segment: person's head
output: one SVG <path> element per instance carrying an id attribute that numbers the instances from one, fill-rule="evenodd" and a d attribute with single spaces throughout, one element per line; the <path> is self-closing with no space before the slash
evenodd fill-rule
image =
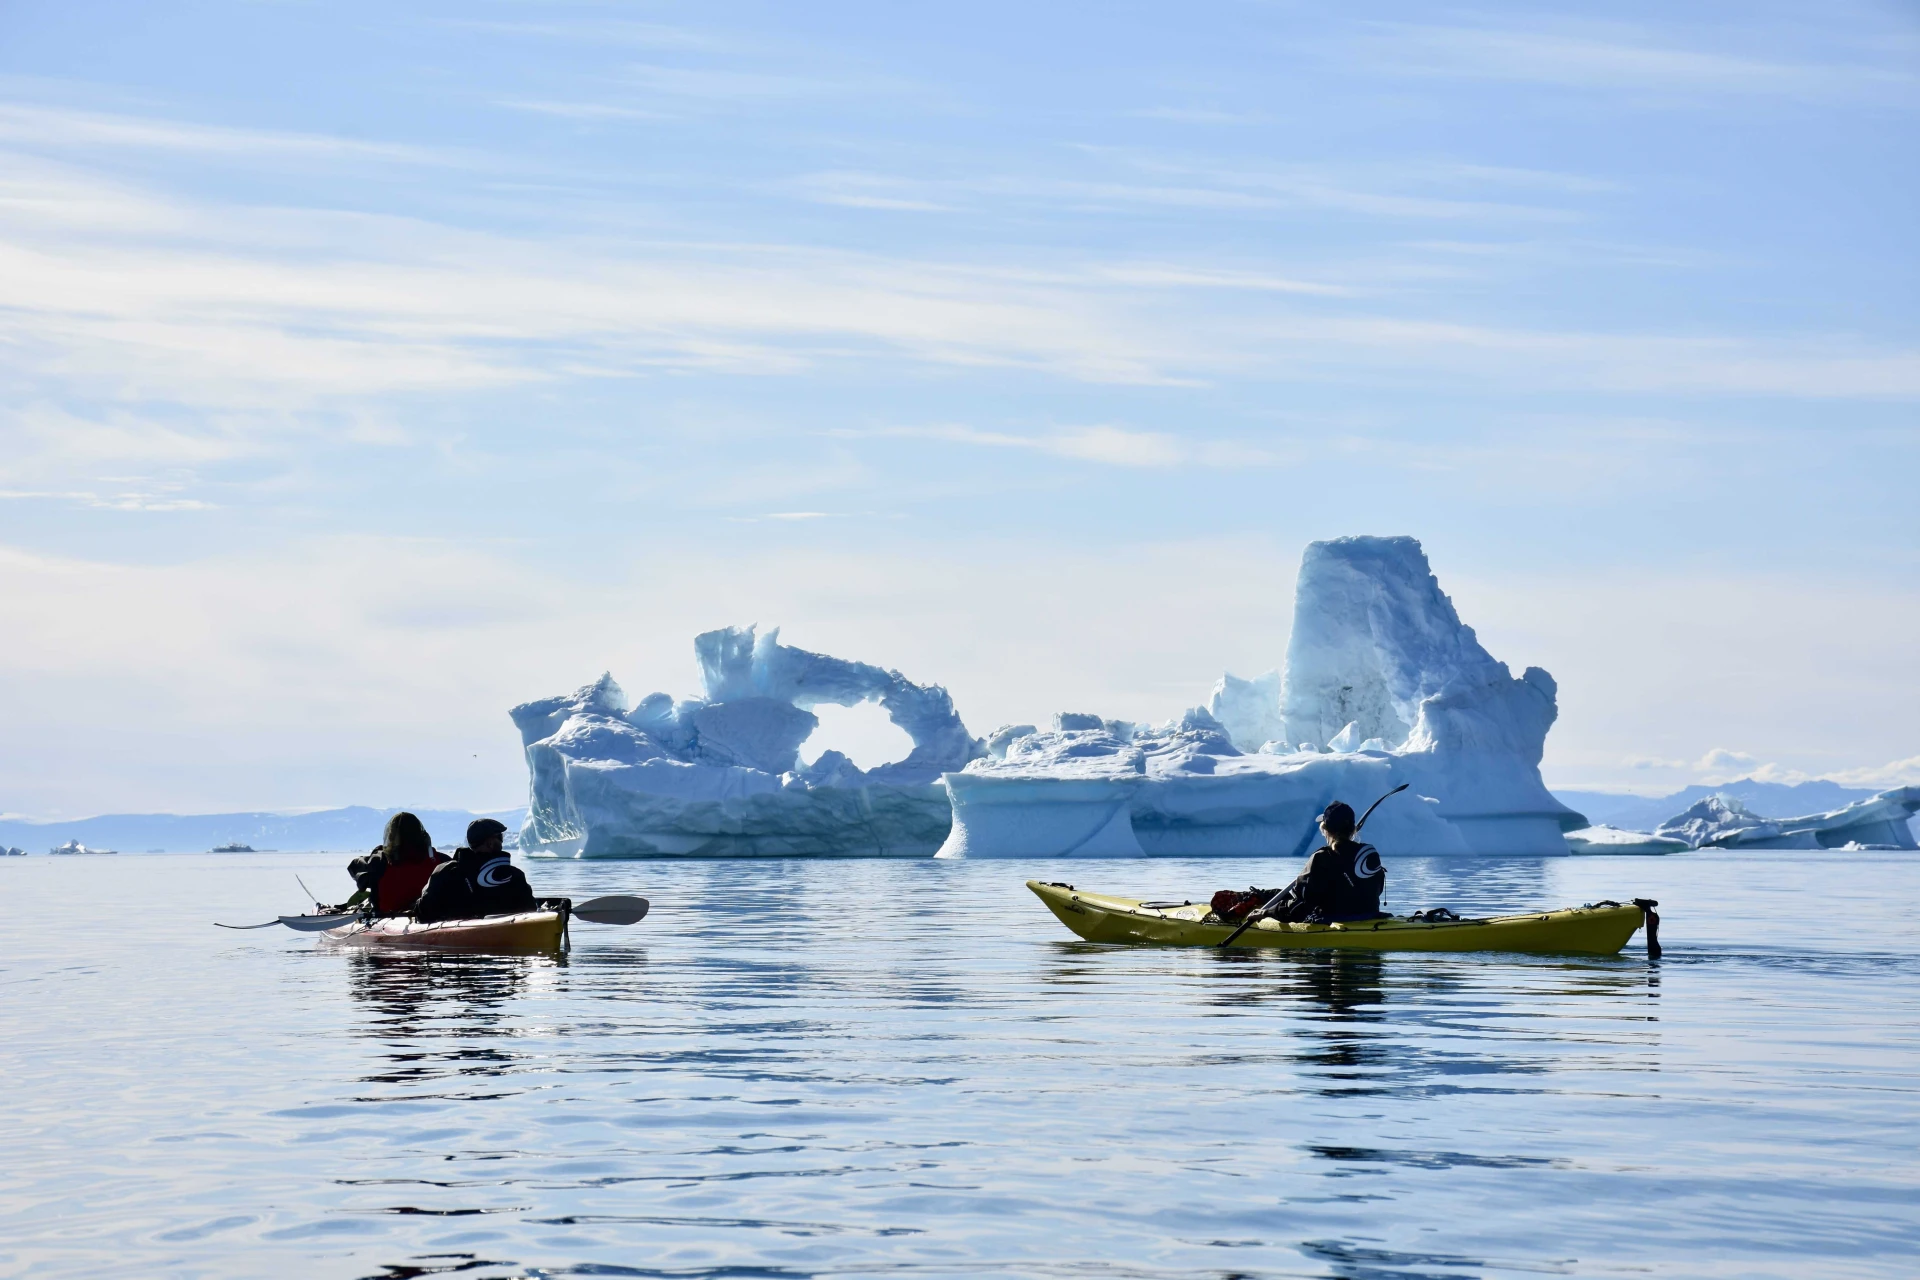
<path id="1" fill-rule="evenodd" d="M 508 830 L 505 825 L 493 819 L 481 818 L 469 824 L 466 835 L 467 847 L 477 853 L 494 853 L 502 850 L 504 833 Z"/>
<path id="2" fill-rule="evenodd" d="M 396 861 L 412 861 L 432 855 L 432 841 L 421 820 L 410 812 L 402 811 L 394 814 L 387 822 L 381 844 L 389 859 Z"/>
<path id="3" fill-rule="evenodd" d="M 1324 836 L 1331 842 L 1349 838 L 1353 835 L 1356 827 L 1356 819 L 1353 809 L 1343 802 L 1334 801 L 1326 807 L 1319 820 L 1319 826 Z"/>

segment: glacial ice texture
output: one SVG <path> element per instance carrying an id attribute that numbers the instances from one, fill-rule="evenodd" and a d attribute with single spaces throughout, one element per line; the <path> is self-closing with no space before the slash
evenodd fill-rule
<path id="1" fill-rule="evenodd" d="M 1788 818 L 1764 818 L 1754 814 L 1739 799 L 1717 795 L 1706 797 L 1656 829 L 1655 836 L 1683 840 L 1690 847 L 1805 849 L 1841 848 L 1851 846 L 1909 849 L 1917 847 L 1911 820 L 1920 809 L 1920 785 L 1893 789 L 1829 812 Z"/>
<path id="2" fill-rule="evenodd" d="M 901 673 L 782 645 L 775 629 L 761 636 L 751 627 L 708 631 L 695 640 L 705 696 L 680 700 L 655 692 L 631 706 L 610 673 L 569 695 L 527 703 L 512 710 L 529 764 L 531 799 L 520 847 L 534 855 L 593 858 L 668 856 L 928 856 L 940 846 L 950 826 L 950 803 L 938 779 L 983 754 L 984 747 L 969 735 L 944 688 L 910 682 Z M 798 751 L 819 723 L 810 709 L 825 704 L 849 706 L 876 701 L 914 743 L 906 759 L 863 771 L 839 751 L 827 751 L 802 769 Z"/>
<path id="3" fill-rule="evenodd" d="M 1145 730 L 1084 714 L 1060 717 L 1050 729 L 1020 726 L 992 734 L 989 754 L 945 777 L 955 820 L 940 856 L 1301 855 L 1318 839 L 1312 820 L 1330 800 L 1341 799 L 1359 808 L 1403 781 L 1411 791 L 1384 804 L 1368 827 L 1368 839 L 1389 854 L 1566 854 L 1565 832 L 1588 824 L 1549 795 L 1538 772 L 1546 734 L 1556 716 L 1556 685 L 1546 671 L 1530 667 L 1518 678 L 1483 648 L 1442 591 L 1418 542 L 1411 538 L 1353 537 L 1308 546 L 1296 589 L 1293 631 L 1275 706 L 1266 680 L 1222 679 L 1209 707 Z"/>

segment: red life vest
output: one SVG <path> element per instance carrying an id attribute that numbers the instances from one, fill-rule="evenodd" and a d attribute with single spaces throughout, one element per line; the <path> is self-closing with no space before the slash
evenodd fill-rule
<path id="1" fill-rule="evenodd" d="M 374 897 L 376 914 L 386 916 L 406 914 L 415 903 L 435 868 L 449 859 L 444 855 L 435 853 L 426 857 L 403 863 L 389 862 L 377 884 Z"/>

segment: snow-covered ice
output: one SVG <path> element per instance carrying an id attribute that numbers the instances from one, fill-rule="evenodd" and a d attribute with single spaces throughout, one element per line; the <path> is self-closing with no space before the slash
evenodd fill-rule
<path id="1" fill-rule="evenodd" d="M 1296 590 L 1294 625 L 1276 707 L 1268 709 L 1265 680 L 1222 679 L 1209 703 L 1163 725 L 1141 728 L 1083 713 L 1058 717 L 1052 727 L 1017 726 L 990 734 L 988 754 L 944 778 L 953 803 L 953 830 L 940 850 L 943 857 L 1302 854 L 1316 838 L 1312 819 L 1333 798 L 1359 806 L 1404 781 L 1412 790 L 1381 807 L 1367 831 L 1380 848 L 1409 855 L 1466 853 L 1565 854 L 1564 833 L 1588 824 L 1548 794 L 1537 768 L 1556 712 L 1556 685 L 1546 671 L 1530 667 L 1518 678 L 1483 648 L 1440 588 L 1416 539 L 1358 536 L 1308 546 Z"/>
<path id="2" fill-rule="evenodd" d="M 1250 680 L 1241 679 L 1229 673 L 1223 674 L 1211 693 L 1207 710 L 1220 724 L 1237 747 L 1246 752 L 1258 751 L 1269 743 L 1284 743 L 1284 722 L 1280 712 L 1281 674 L 1278 669 L 1268 671 Z"/>
<path id="3" fill-rule="evenodd" d="M 1621 829 L 1603 824 L 1565 833 L 1565 838 L 1571 852 L 1578 854 L 1611 855 L 1658 855 L 1688 851 L 1691 846 L 1681 839 Z"/>
<path id="4" fill-rule="evenodd" d="M 944 688 L 911 682 L 899 673 L 779 644 L 777 629 L 760 636 L 753 627 L 716 630 L 695 638 L 705 695 L 677 701 L 665 693 L 650 694 L 632 707 L 610 673 L 571 694 L 524 704 L 510 712 L 525 744 L 532 794 L 520 848 L 536 855 L 571 857 L 868 855 L 928 856 L 948 834 L 951 809 L 939 778 L 983 754 L 984 746 L 969 735 Z M 802 769 L 798 750 L 819 723 L 809 708 L 825 704 L 850 706 L 875 701 L 914 742 L 906 759 L 863 771 L 842 753 L 828 750 Z"/>

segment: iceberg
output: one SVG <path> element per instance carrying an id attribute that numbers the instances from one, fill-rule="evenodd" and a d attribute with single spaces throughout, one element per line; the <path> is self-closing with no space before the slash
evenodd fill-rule
<path id="1" fill-rule="evenodd" d="M 1567 832 L 1565 838 L 1571 852 L 1577 854 L 1602 855 L 1660 855 L 1687 851 L 1691 846 L 1681 839 L 1621 829 L 1603 823 L 1588 828 Z"/>
<path id="2" fill-rule="evenodd" d="M 1916 842 L 1911 820 L 1920 809 L 1920 786 L 1907 786 L 1886 791 L 1828 812 L 1789 818 L 1762 818 L 1734 797 L 1715 795 L 1700 800 L 1656 829 L 1655 836 L 1683 840 L 1690 848 L 1825 849 L 1858 848 L 1916 849 L 1920 842 Z"/>
<path id="3" fill-rule="evenodd" d="M 1237 747 L 1246 752 L 1258 751 L 1267 744 L 1283 740 L 1285 727 L 1280 711 L 1281 673 L 1276 668 L 1249 680 L 1241 679 L 1229 673 L 1224 674 L 1213 688 L 1207 710 L 1220 724 Z"/>
<path id="4" fill-rule="evenodd" d="M 1407 537 L 1354 537 L 1313 543 L 1304 554 L 1277 708 L 1267 708 L 1265 680 L 1222 679 L 1208 704 L 1160 726 L 1140 727 L 1084 713 L 1060 715 L 1047 730 L 1024 724 L 995 731 L 981 756 L 944 777 L 954 818 L 940 857 L 1303 855 L 1317 838 L 1312 819 L 1334 798 L 1359 807 L 1404 781 L 1412 792 L 1380 808 L 1367 830 L 1381 849 L 1406 855 L 1569 853 L 1565 832 L 1588 827 L 1587 820 L 1549 795 L 1538 772 L 1546 734 L 1556 717 L 1557 686 L 1545 670 L 1530 667 L 1518 678 L 1483 648 L 1440 587 L 1417 540 Z"/>
<path id="5" fill-rule="evenodd" d="M 929 856 L 948 836 L 951 808 L 940 778 L 986 753 L 984 745 L 969 735 L 944 688 L 910 682 L 901 673 L 782 645 L 776 628 L 761 636 L 751 627 L 708 631 L 694 640 L 705 695 L 679 700 L 654 692 L 632 706 L 610 673 L 570 694 L 522 704 L 509 713 L 520 732 L 530 773 L 530 804 L 519 846 L 532 856 L 584 858 L 787 856 Z M 809 707 L 853 704 L 877 702 L 914 743 L 906 759 L 863 771 L 842 753 L 829 750 L 802 768 L 798 751 L 820 722 Z"/>

